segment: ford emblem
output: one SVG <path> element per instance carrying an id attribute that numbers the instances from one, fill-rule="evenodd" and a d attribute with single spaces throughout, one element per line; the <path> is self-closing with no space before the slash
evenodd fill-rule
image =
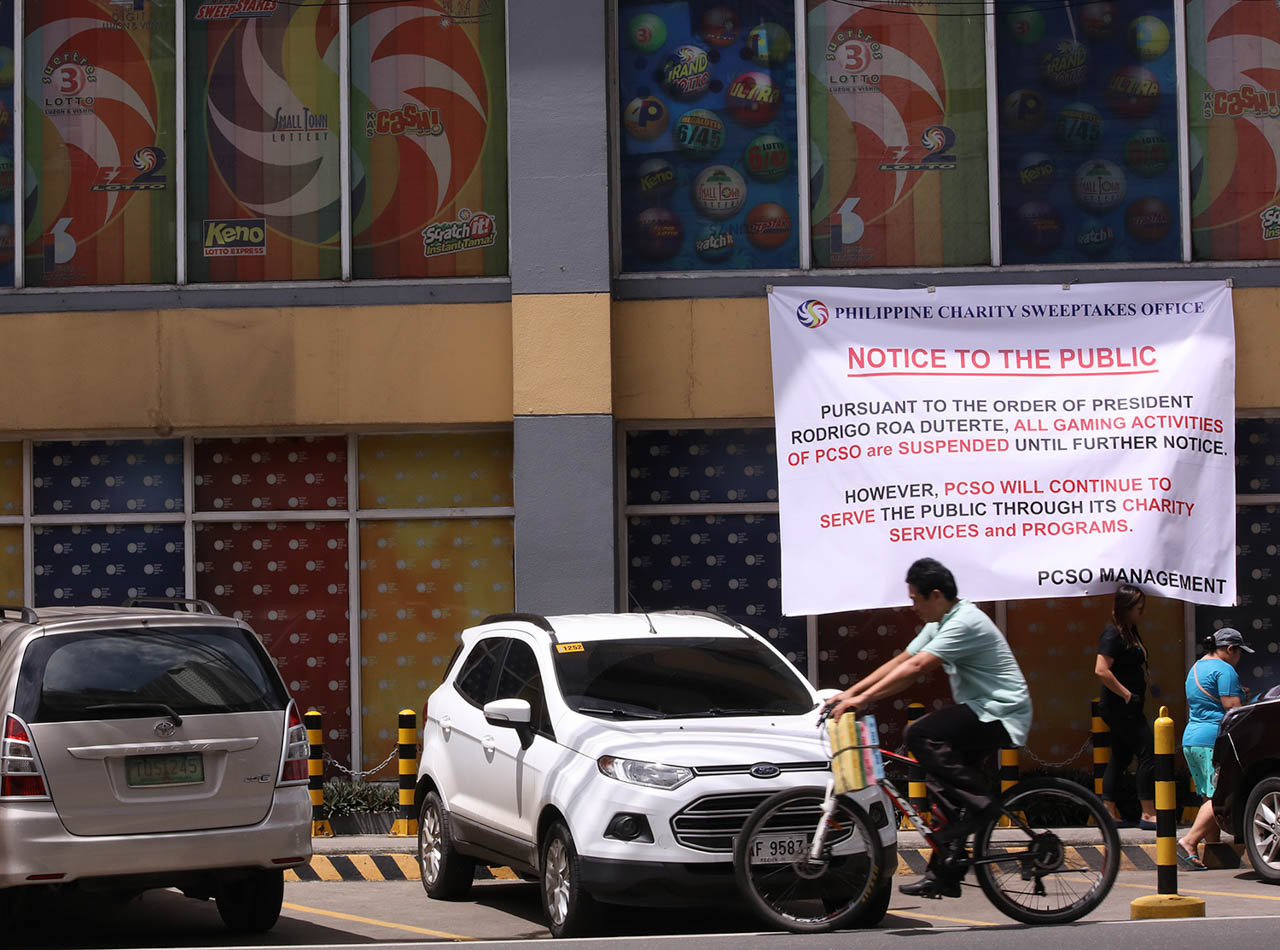
<path id="1" fill-rule="evenodd" d="M 781 770 L 776 765 L 769 763 L 759 763 L 750 767 L 749 774 L 755 778 L 764 779 L 774 778 L 780 775 Z"/>

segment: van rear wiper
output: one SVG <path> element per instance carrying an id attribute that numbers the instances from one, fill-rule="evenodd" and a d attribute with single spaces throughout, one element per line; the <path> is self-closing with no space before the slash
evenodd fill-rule
<path id="1" fill-rule="evenodd" d="M 154 713 L 161 713 L 167 716 L 172 722 L 174 726 L 181 726 L 182 718 L 167 704 L 160 702 L 121 702 L 119 703 L 107 703 L 84 707 L 86 712 L 136 712 L 141 714 Z"/>

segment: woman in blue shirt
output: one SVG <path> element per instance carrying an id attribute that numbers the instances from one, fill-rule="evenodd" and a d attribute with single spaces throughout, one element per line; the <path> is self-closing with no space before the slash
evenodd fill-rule
<path id="1" fill-rule="evenodd" d="M 1239 631 L 1228 627 L 1217 630 L 1206 639 L 1207 653 L 1192 666 L 1185 683 L 1188 712 L 1188 721 L 1182 738 L 1183 752 L 1197 790 L 1205 799 L 1192 826 L 1176 845 L 1179 863 L 1189 870 L 1206 870 L 1198 853 L 1198 846 L 1202 840 L 1217 841 L 1219 832 L 1213 813 L 1212 798 L 1214 791 L 1212 757 L 1219 726 L 1227 710 L 1240 705 L 1246 693 L 1240 682 L 1235 668 L 1244 652 L 1255 652 L 1245 644 Z"/>

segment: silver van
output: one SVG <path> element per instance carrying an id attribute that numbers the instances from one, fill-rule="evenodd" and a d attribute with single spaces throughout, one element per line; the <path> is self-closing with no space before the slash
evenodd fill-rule
<path id="1" fill-rule="evenodd" d="M 284 869 L 306 863 L 311 857 L 311 807 L 307 788 L 309 746 L 301 716 L 258 638 L 244 622 L 222 616 L 206 602 L 178 600 L 158 606 L 28 608 L 0 606 L 0 925 L 32 886 L 71 886 L 130 896 L 150 888 L 173 887 L 198 900 L 214 899 L 224 923 L 235 932 L 262 932 L 274 926 L 282 906 Z"/>

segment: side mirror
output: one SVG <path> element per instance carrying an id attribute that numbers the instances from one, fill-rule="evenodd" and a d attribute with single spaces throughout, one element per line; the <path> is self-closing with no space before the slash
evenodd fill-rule
<path id="1" fill-rule="evenodd" d="M 815 691 L 820 703 L 825 703 L 825 701 L 839 694 L 841 690 L 834 688 L 826 688 Z"/>
<path id="2" fill-rule="evenodd" d="M 487 722 L 496 726 L 517 728 L 530 725 L 532 712 L 529 701 L 521 699 L 511 698 L 491 701 L 484 705 L 483 712 Z"/>

